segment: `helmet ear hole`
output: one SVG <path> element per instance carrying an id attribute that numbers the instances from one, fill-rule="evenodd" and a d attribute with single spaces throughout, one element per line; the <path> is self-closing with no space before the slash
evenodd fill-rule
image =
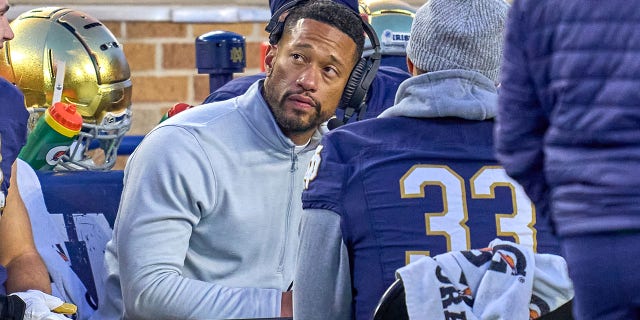
<path id="1" fill-rule="evenodd" d="M 63 167 L 70 170 L 108 170 L 116 163 L 117 149 L 124 135 L 130 128 L 131 89 L 130 70 L 121 45 L 107 27 L 95 18 L 81 11 L 59 7 L 45 7 L 34 9 L 23 13 L 10 23 L 15 35 L 7 45 L 5 50 L 0 50 L 0 76 L 10 79 L 24 92 L 26 106 L 37 112 L 46 110 L 58 96 L 53 93 L 61 94 L 60 101 L 75 104 L 83 119 L 83 129 L 75 143 L 77 152 L 63 157 Z M 101 148 L 105 160 L 94 162 L 88 150 L 92 148 Z M 62 85 L 56 83 L 58 62 L 64 62 L 65 70 Z M 110 114 L 122 114 L 115 118 Z"/>

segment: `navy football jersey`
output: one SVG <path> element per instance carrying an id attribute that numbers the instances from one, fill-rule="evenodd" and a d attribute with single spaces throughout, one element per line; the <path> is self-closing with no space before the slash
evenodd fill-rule
<path id="1" fill-rule="evenodd" d="M 304 208 L 332 210 L 340 215 L 343 241 L 348 249 L 356 312 L 359 318 L 370 314 L 386 289 L 394 280 L 395 271 L 417 257 L 426 255 L 433 256 L 449 251 L 486 247 L 495 237 L 532 247 L 537 252 L 560 254 L 558 245 L 547 222 L 537 215 L 534 206 L 520 186 L 506 174 L 493 155 L 493 121 L 473 121 L 456 118 L 417 118 L 395 117 L 360 121 L 329 132 L 318 148 L 305 178 L 305 190 L 302 197 Z"/>
<path id="2" fill-rule="evenodd" d="M 20 150 L 26 141 L 27 131 L 27 122 L 29 115 L 26 109 L 23 95 L 15 86 L 4 79 L 0 78 L 0 180 L 1 184 L 0 193 L 0 214 L 4 207 L 11 174 L 11 167 L 17 156 Z"/>

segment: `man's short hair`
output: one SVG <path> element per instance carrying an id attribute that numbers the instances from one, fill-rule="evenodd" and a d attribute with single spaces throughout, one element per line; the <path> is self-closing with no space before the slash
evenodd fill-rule
<path id="1" fill-rule="evenodd" d="M 283 6 L 288 3 L 297 0 L 270 0 L 269 3 L 271 14 L 272 15 L 279 9 Z M 331 0 L 337 3 L 343 4 L 351 9 L 355 12 L 359 12 L 359 4 L 358 0 Z"/>
<path id="2" fill-rule="evenodd" d="M 364 45 L 364 33 L 363 22 L 359 15 L 344 5 L 328 0 L 319 0 L 315 1 L 308 1 L 301 5 L 293 8 L 285 19 L 284 32 L 291 32 L 299 19 L 312 19 L 329 25 L 336 28 L 350 37 L 356 43 L 356 57 L 360 58 L 362 54 Z"/>

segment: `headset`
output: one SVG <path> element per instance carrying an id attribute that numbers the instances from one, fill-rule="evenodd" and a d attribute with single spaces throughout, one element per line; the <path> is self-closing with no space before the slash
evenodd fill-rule
<path id="1" fill-rule="evenodd" d="M 373 47 L 373 53 L 367 57 L 362 57 L 355 66 L 344 89 L 338 108 L 344 110 L 344 114 L 342 119 L 332 119 L 328 126 L 330 130 L 345 123 L 355 114 L 358 114 L 358 121 L 366 109 L 365 98 L 370 86 L 374 79 L 381 62 L 381 51 L 379 39 L 374 29 L 368 22 L 364 21 L 359 14 L 349 9 L 362 23 L 363 28 Z M 298 5 L 305 3 L 310 0 L 293 0 L 286 3 L 280 8 L 274 12 L 268 24 L 265 29 L 269 34 L 269 43 L 275 45 L 280 39 L 284 30 L 285 21 L 289 10 Z"/>

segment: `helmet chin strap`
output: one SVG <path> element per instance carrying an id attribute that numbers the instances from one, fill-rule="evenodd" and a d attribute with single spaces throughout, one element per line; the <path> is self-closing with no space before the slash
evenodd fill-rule
<path id="1" fill-rule="evenodd" d="M 51 104 L 53 106 L 56 102 L 60 102 L 62 97 L 64 82 L 66 63 L 65 61 L 57 60 L 56 63 L 56 69 L 55 82 L 53 90 L 53 96 Z"/>

